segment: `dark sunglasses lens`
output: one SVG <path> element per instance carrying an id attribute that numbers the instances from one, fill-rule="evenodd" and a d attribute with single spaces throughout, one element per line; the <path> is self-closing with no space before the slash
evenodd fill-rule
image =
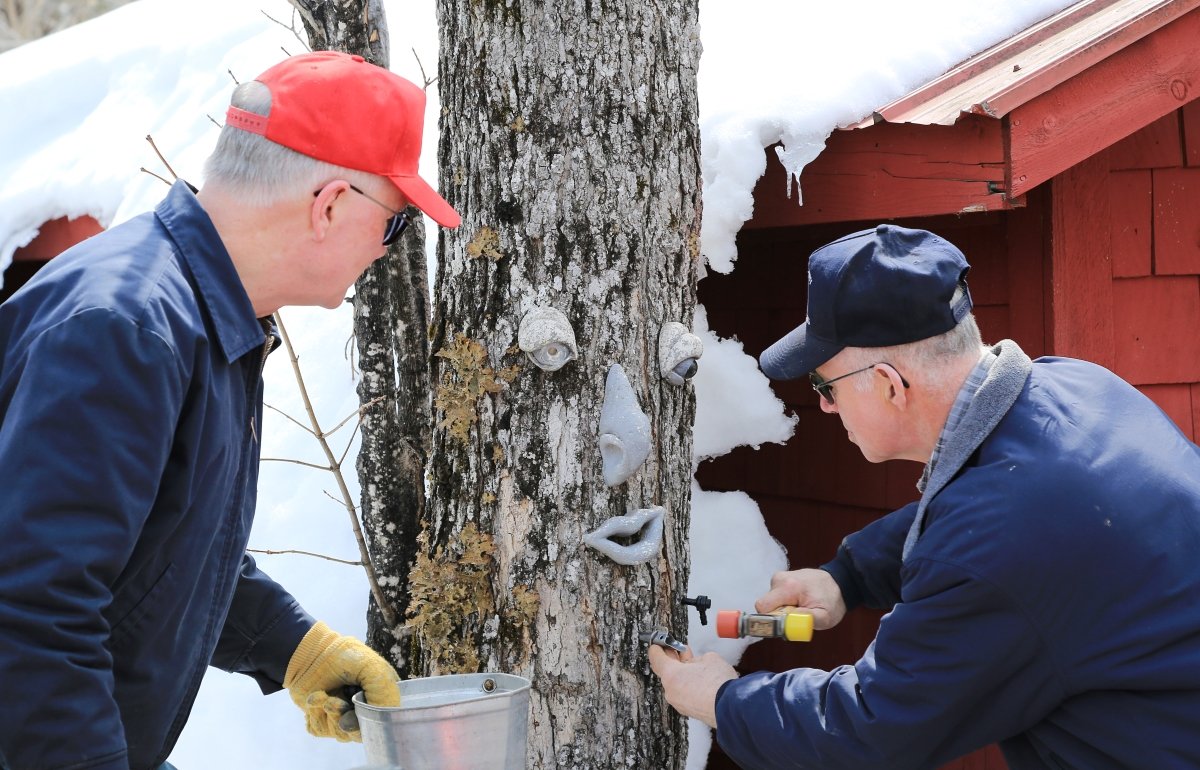
<path id="1" fill-rule="evenodd" d="M 809 374 L 810 382 L 815 391 L 831 405 L 835 404 L 832 390 L 832 386 L 815 374 Z"/>
<path id="2" fill-rule="evenodd" d="M 407 212 L 402 212 L 391 217 L 388 222 L 387 227 L 383 241 L 383 245 L 388 246 L 393 244 L 397 241 L 407 228 L 410 222 Z"/>

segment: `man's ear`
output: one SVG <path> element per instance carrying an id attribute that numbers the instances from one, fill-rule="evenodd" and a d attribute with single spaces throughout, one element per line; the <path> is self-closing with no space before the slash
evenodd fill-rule
<path id="1" fill-rule="evenodd" d="M 890 365 L 881 363 L 876 365 L 872 371 L 872 375 L 880 378 L 878 385 L 883 388 L 884 396 L 893 406 L 902 411 L 907 409 L 907 389 L 899 373 Z"/>
<path id="2" fill-rule="evenodd" d="M 333 222 L 333 204 L 342 193 L 349 189 L 349 184 L 343 180 L 335 180 L 327 184 L 317 192 L 310 210 L 310 224 L 313 237 L 318 242 L 323 241 Z"/>

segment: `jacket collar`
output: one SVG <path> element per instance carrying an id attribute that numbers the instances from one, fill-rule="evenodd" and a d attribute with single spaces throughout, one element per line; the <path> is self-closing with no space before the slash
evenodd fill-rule
<path id="1" fill-rule="evenodd" d="M 155 215 L 174 241 L 182 258 L 198 289 L 198 299 L 212 322 L 221 351 L 229 364 L 249 351 L 261 348 L 264 343 L 264 328 L 255 317 L 252 304 L 217 230 L 195 196 L 195 188 L 182 180 L 175 182 L 166 198 L 155 208 Z"/>
<path id="2" fill-rule="evenodd" d="M 993 347 L 994 358 L 986 376 L 965 410 L 957 426 L 945 438 L 945 444 L 923 490 L 914 519 L 903 545 L 902 559 L 906 560 L 920 536 L 928 504 L 958 473 L 1007 413 L 1023 390 L 1032 368 L 1032 362 L 1016 343 L 1005 339 Z"/>

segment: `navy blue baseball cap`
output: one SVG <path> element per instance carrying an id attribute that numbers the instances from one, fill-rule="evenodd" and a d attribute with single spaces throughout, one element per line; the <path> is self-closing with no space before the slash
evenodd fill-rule
<path id="1" fill-rule="evenodd" d="M 807 375 L 847 347 L 883 347 L 919 341 L 948 332 L 967 316 L 973 306 L 965 279 L 969 266 L 960 249 L 931 232 L 884 224 L 872 229 L 853 233 L 818 249 L 809 257 L 807 321 L 765 350 L 759 359 L 761 369 L 770 379 L 794 379 Z M 961 285 L 963 291 L 956 302 L 954 293 Z"/>

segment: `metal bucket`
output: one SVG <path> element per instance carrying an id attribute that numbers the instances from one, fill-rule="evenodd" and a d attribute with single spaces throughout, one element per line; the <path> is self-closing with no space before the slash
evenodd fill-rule
<path id="1" fill-rule="evenodd" d="M 406 770 L 525 770 L 528 715 L 531 682 L 525 678 L 509 674 L 480 673 L 442 676 L 400 681 L 401 707 L 376 707 L 366 703 L 361 692 L 352 697 L 369 764 L 398 765 Z"/>

